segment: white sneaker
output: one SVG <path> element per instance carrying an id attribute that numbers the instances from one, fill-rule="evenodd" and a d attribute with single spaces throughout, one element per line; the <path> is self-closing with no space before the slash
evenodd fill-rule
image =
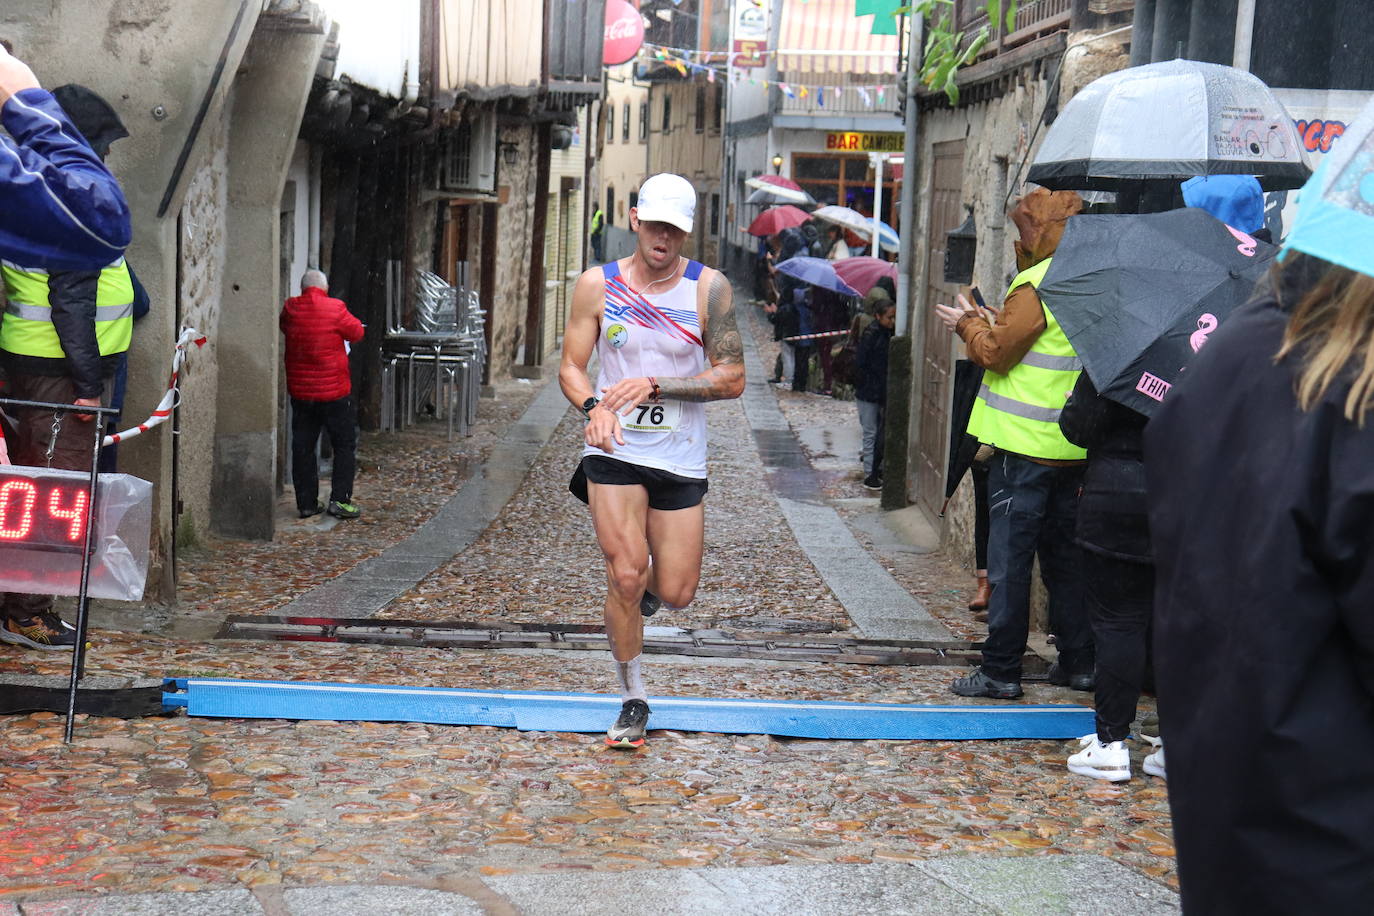
<path id="1" fill-rule="evenodd" d="M 1146 756 L 1142 762 L 1142 768 L 1145 773 L 1167 780 L 1166 772 L 1165 751 L 1163 747 L 1159 746 L 1158 750 L 1153 753 Z"/>
<path id="2" fill-rule="evenodd" d="M 1096 734 L 1090 734 L 1079 739 L 1080 751 L 1068 757 L 1067 765 L 1070 772 L 1112 782 L 1125 781 L 1131 779 L 1129 752 L 1121 740 L 1102 745 L 1098 740 Z"/>

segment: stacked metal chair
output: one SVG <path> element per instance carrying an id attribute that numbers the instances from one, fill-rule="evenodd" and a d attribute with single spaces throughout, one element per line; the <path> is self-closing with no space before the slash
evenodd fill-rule
<path id="1" fill-rule="evenodd" d="M 454 287 L 433 273 L 417 269 L 408 308 L 401 262 L 387 262 L 387 329 L 383 345 L 381 427 L 388 431 L 408 428 L 423 419 L 446 420 L 449 439 L 455 432 L 467 436 L 476 415 L 486 351 L 484 332 L 485 315 L 476 292 L 463 286 Z"/>

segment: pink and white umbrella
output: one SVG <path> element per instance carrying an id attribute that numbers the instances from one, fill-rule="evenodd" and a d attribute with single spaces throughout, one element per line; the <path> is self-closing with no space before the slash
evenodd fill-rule
<path id="1" fill-rule="evenodd" d="M 833 262 L 836 273 L 843 281 L 863 295 L 871 291 L 881 277 L 887 276 L 895 282 L 897 277 L 897 264 L 875 257 L 863 256 L 839 259 Z"/>

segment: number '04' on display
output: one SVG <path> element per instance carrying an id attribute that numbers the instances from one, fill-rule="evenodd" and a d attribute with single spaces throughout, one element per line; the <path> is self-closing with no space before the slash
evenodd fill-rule
<path id="1" fill-rule="evenodd" d="M 6 479 L 0 476 L 0 547 L 81 552 L 84 548 L 85 524 L 89 498 L 89 488 L 69 483 L 10 477 Z"/>

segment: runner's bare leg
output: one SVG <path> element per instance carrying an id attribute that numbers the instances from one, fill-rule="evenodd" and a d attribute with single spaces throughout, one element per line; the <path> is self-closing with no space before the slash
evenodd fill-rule
<path id="1" fill-rule="evenodd" d="M 589 503 L 596 535 L 606 563 L 608 590 L 604 613 L 606 627 L 614 658 L 621 662 L 630 661 L 641 653 L 643 639 L 642 624 L 639 603 L 646 586 L 649 563 L 649 542 L 647 537 L 648 493 L 644 487 L 633 485 L 605 485 L 588 481 Z"/>
<path id="2" fill-rule="evenodd" d="M 649 589 L 670 608 L 678 609 L 686 607 L 694 597 L 700 579 L 704 545 L 704 502 L 695 506 L 678 510 L 648 510 L 647 538 L 652 562 L 649 572 Z"/>

